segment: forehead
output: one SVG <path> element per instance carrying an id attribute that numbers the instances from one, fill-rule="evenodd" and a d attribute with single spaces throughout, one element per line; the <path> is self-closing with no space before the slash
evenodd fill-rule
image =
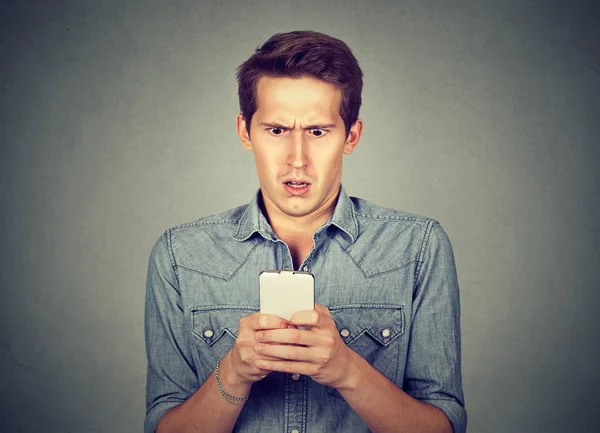
<path id="1" fill-rule="evenodd" d="M 341 91 L 334 85 L 317 79 L 305 77 L 299 78 L 262 76 L 259 80 L 257 86 L 257 109 L 255 115 L 261 118 L 273 116 L 280 118 L 297 118 L 308 120 L 327 120 L 333 123 L 342 121 L 339 115 L 341 99 Z"/>

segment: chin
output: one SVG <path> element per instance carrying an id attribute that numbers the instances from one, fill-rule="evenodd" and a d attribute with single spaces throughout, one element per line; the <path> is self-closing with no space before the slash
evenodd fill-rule
<path id="1" fill-rule="evenodd" d="M 293 217 L 302 217 L 308 215 L 314 210 L 312 207 L 308 206 L 283 206 L 285 207 L 280 207 L 281 211 L 287 215 Z"/>
<path id="2" fill-rule="evenodd" d="M 310 212 L 304 209 L 292 208 L 282 208 L 284 209 L 280 209 L 287 215 L 293 217 L 301 217 L 305 216 L 310 213 Z"/>

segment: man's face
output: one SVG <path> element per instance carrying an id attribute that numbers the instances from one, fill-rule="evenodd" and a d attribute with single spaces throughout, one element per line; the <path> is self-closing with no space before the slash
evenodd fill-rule
<path id="1" fill-rule="evenodd" d="M 252 118 L 249 136 L 243 116 L 239 115 L 237 121 L 239 135 L 245 148 L 253 151 L 263 198 L 269 216 L 308 217 L 319 217 L 328 214 L 333 208 L 340 187 L 343 155 L 352 153 L 362 133 L 362 123 L 359 119 L 352 127 L 347 138 L 344 123 L 340 115 L 341 91 L 331 84 L 311 78 L 283 78 L 261 77 L 257 86 L 257 109 Z"/>

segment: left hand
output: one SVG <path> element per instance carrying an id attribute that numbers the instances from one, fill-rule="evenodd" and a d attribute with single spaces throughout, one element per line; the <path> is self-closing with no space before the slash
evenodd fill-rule
<path id="1" fill-rule="evenodd" d="M 259 330 L 255 334 L 254 352 L 262 356 L 266 355 L 280 359 L 276 360 L 255 360 L 255 367 L 266 370 L 300 374 L 309 376 L 318 383 L 336 388 L 341 387 L 347 379 L 348 365 L 351 361 L 352 352 L 342 340 L 328 309 L 323 305 L 315 304 L 315 310 L 297 312 L 290 318 L 290 323 L 295 326 L 305 326 L 309 329 L 299 329 L 292 327 L 285 329 Z"/>

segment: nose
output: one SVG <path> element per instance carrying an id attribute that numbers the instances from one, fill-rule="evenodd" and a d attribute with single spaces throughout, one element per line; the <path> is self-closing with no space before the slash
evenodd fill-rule
<path id="1" fill-rule="evenodd" d="M 307 145 L 305 136 L 304 131 L 299 131 L 290 135 L 292 135 L 290 142 L 290 149 L 288 159 L 288 164 L 295 168 L 301 169 L 308 165 Z"/>

